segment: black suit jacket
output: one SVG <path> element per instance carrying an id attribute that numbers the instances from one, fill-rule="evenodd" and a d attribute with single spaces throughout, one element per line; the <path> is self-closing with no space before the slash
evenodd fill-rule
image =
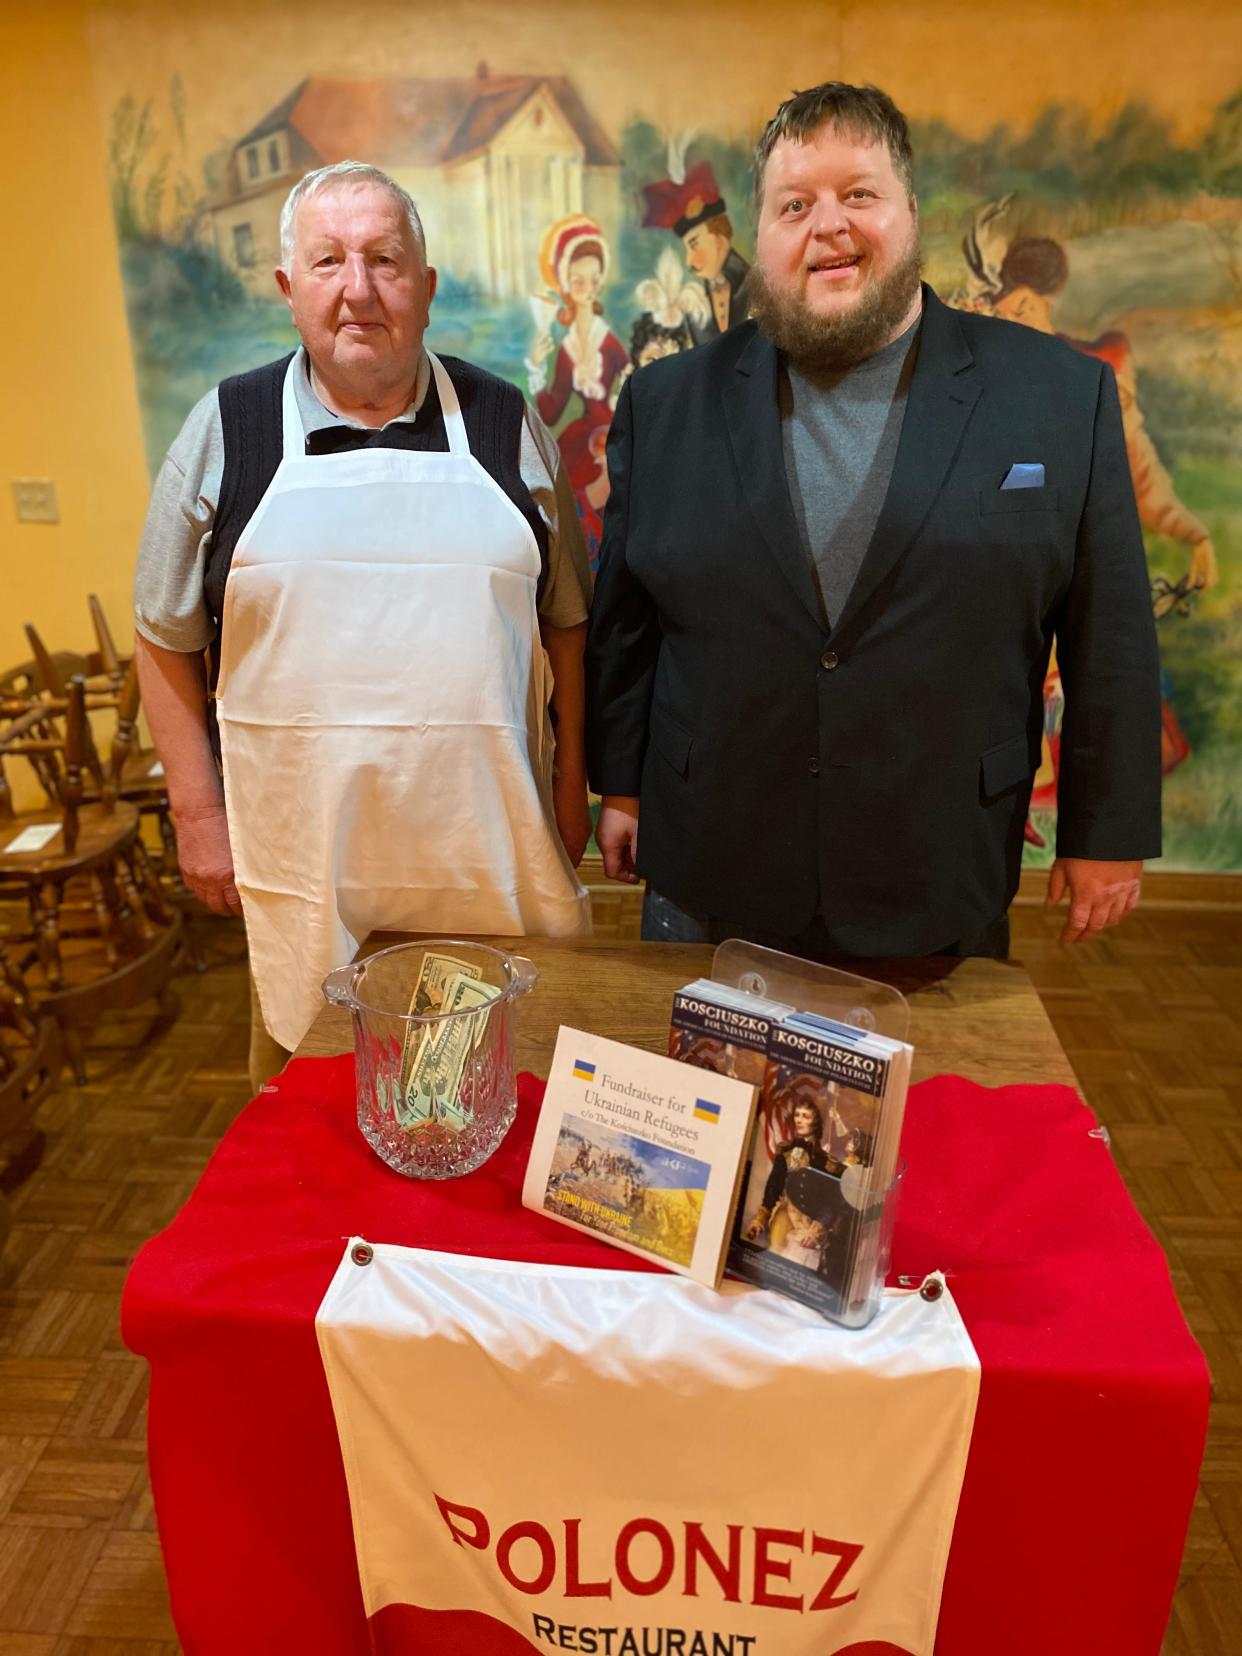
<path id="1" fill-rule="evenodd" d="M 833 943 L 852 955 L 928 953 L 995 920 L 1016 892 L 1029 790 L 1040 756 L 1043 681 L 1054 633 L 1066 699 L 1060 754 L 1058 853 L 1092 859 L 1158 856 L 1160 795 L 1158 664 L 1146 569 L 1113 375 L 1108 366 L 1019 325 L 949 310 L 927 289 L 917 357 L 889 493 L 851 596 L 834 627 L 825 625 L 789 498 L 780 433 L 776 349 L 748 322 L 709 346 L 646 366 L 625 385 L 607 444 L 611 487 L 587 651 L 587 747 L 592 786 L 601 793 L 641 796 L 637 866 L 657 889 L 691 912 L 792 935 L 822 910 Z M 1043 463 L 1043 488 L 1001 490 L 1014 462 Z"/>

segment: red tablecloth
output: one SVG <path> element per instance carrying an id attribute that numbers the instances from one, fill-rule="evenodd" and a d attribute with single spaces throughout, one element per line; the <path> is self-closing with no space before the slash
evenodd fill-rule
<path id="1" fill-rule="evenodd" d="M 943 1076 L 912 1089 L 902 1149 L 908 1164 L 894 1249 L 894 1274 L 945 1269 L 982 1363 L 981 1392 L 943 1596 L 936 1656 L 1157 1656 L 1177 1575 L 1205 1437 L 1208 1372 L 1173 1296 L 1164 1256 L 1133 1207 L 1088 1108 L 1067 1087 L 986 1088 Z M 635 1270 L 642 1262 L 520 1208 L 520 1184 L 542 1083 L 523 1076 L 518 1122 L 494 1159 L 470 1177 L 442 1184 L 407 1181 L 379 1163 L 355 1128 L 352 1058 L 298 1060 L 236 1120 L 177 1220 L 142 1250 L 125 1285 L 123 1338 L 151 1363 L 149 1462 L 175 1620 L 187 1654 L 347 1656 L 370 1648 L 355 1568 L 347 1489 L 312 1320 L 348 1237 L 541 1262 Z"/>

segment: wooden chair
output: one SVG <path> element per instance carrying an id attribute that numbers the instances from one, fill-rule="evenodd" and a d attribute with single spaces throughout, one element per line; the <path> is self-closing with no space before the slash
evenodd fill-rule
<path id="1" fill-rule="evenodd" d="M 24 630 L 31 650 L 37 688 L 44 694 L 55 697 L 64 697 L 70 677 L 81 675 L 85 679 L 89 708 L 114 705 L 128 663 L 118 656 L 98 599 L 92 595 L 89 599 L 93 627 L 100 645 L 98 650 L 82 655 L 71 652 L 50 652 L 35 626 L 27 621 Z"/>
<path id="2" fill-rule="evenodd" d="M 88 598 L 88 605 L 97 642 L 100 662 L 103 671 L 119 688 L 129 663 L 117 652 L 107 620 L 98 597 L 92 593 Z"/>
<path id="3" fill-rule="evenodd" d="M 207 917 L 211 912 L 194 897 L 181 877 L 175 829 L 162 765 L 154 748 L 140 746 L 137 729 L 140 699 L 136 660 L 119 655 L 100 601 L 93 593 L 87 600 L 99 650 L 84 658 L 49 651 L 31 622 L 24 627 L 32 652 L 35 684 L 46 700 L 63 700 L 69 677 L 64 665 L 75 661 L 86 682 L 88 710 L 114 710 L 117 720 L 111 748 L 111 770 L 120 800 L 137 806 L 141 816 L 152 819 L 160 846 L 155 855 L 157 870 L 169 901 L 188 919 Z M 104 780 L 95 758 L 89 757 L 89 774 L 84 780 L 84 801 L 93 803 L 102 798 Z M 195 932 L 188 925 L 183 931 L 183 945 L 196 971 L 206 971 L 206 960 Z"/>
<path id="4" fill-rule="evenodd" d="M 137 726 L 140 703 L 140 693 L 136 662 L 131 660 L 123 671 L 117 690 L 115 703 L 116 721 L 110 752 L 110 774 L 116 778 L 118 797 L 164 817 L 170 813 L 162 765 L 154 748 L 140 746 Z M 161 820 L 161 845 L 176 847 L 170 821 L 166 832 Z"/>
<path id="5" fill-rule="evenodd" d="M 67 687 L 73 678 L 81 675 L 86 683 L 86 709 L 92 712 L 117 708 L 126 668 L 117 656 L 101 610 L 96 623 L 97 634 L 102 626 L 106 647 L 92 654 L 48 650 L 34 624 L 24 624 L 32 655 L 30 660 L 0 673 L 0 721 L 15 719 L 41 705 L 47 710 L 47 721 L 43 734 L 54 734 L 67 706 Z M 93 746 L 88 757 L 97 791 L 102 789 L 103 778 Z M 91 598 L 92 605 L 98 608 L 98 599 Z"/>
<path id="6" fill-rule="evenodd" d="M 44 688 L 43 670 L 39 662 L 32 658 L 0 673 L 0 720 L 11 719 L 49 694 Z M 50 656 L 59 683 L 66 684 L 77 674 L 88 676 L 90 671 L 90 658 L 77 652 L 56 652 Z"/>
<path id="7" fill-rule="evenodd" d="M 8 1173 L 13 1164 L 38 1137 L 32 1130 L 33 1115 L 44 1096 L 54 1087 L 61 1071 L 61 1052 L 57 1026 L 51 1017 L 39 1017 L 20 975 L 4 948 L 0 945 L 0 1150 L 0 1177 Z M 4 1190 L 0 1187 L 0 1252 L 9 1228 L 9 1215 Z"/>
<path id="8" fill-rule="evenodd" d="M 45 698 L 0 729 L 0 895 L 24 901 L 30 923 L 9 936 L 23 980 L 35 1004 L 55 1017 L 78 1082 L 85 1082 L 81 1034 L 104 1010 L 132 1005 L 163 993 L 182 929 L 179 915 L 169 905 L 140 839 L 138 806 L 118 799 L 121 766 L 115 749 L 106 772 L 99 762 L 89 726 L 85 678 L 76 674 L 64 700 Z M 8 790 L 2 780 L 5 760 L 21 757 L 33 765 L 53 802 L 46 809 L 14 815 Z M 97 800 L 84 800 L 84 772 L 100 779 Z"/>
<path id="9" fill-rule="evenodd" d="M 65 703 L 70 678 L 81 675 L 85 681 L 87 711 L 115 711 L 117 723 L 112 743 L 112 770 L 119 798 L 157 809 L 161 799 L 167 812 L 166 790 L 156 751 L 139 745 L 137 726 L 140 694 L 135 660 L 119 657 L 99 601 L 93 594 L 88 601 L 100 649 L 86 657 L 48 650 L 34 625 L 26 622 L 25 631 L 32 650 L 32 688 L 26 694 L 48 706 Z M 84 798 L 91 801 L 101 797 L 105 781 L 91 744 L 87 756 L 92 776 L 86 781 Z M 11 677 L 25 670 L 13 669 Z"/>
<path id="10" fill-rule="evenodd" d="M 140 697 L 136 663 L 131 661 L 126 669 L 117 704 L 117 723 L 112 745 L 111 770 L 119 777 L 119 798 L 137 806 L 141 816 L 154 820 L 160 844 L 157 872 L 168 899 L 187 920 L 211 916 L 211 912 L 190 892 L 181 875 L 176 834 L 163 767 L 154 748 L 138 746 L 137 727 Z M 206 959 L 193 928 L 187 924 L 183 932 L 183 945 L 193 967 L 200 974 L 207 969 Z"/>

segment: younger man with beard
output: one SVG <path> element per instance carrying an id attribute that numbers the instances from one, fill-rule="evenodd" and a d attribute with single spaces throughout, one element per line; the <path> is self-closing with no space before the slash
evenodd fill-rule
<path id="1" fill-rule="evenodd" d="M 1007 908 L 1017 886 L 1026 806 L 1040 750 L 1043 672 L 1055 634 L 1066 692 L 1057 846 L 1048 899 L 1071 895 L 1066 941 L 1097 934 L 1136 905 L 1143 858 L 1159 854 L 1159 701 L 1155 636 L 1115 386 L 1110 368 L 1029 331 L 948 310 L 919 282 L 920 252 L 908 130 L 902 113 L 876 88 L 827 83 L 786 101 L 756 146 L 757 243 L 748 289 L 753 319 L 696 352 L 659 362 L 626 383 L 608 439 L 611 492 L 588 644 L 588 760 L 593 786 L 604 796 L 597 836 L 611 878 L 647 878 L 644 937 L 705 941 L 738 934 L 809 956 L 1007 953 Z"/>

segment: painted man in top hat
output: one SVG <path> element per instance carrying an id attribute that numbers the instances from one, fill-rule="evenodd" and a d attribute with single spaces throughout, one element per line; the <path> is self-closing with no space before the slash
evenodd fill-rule
<path id="1" fill-rule="evenodd" d="M 687 170 L 684 164 L 684 144 L 672 143 L 669 150 L 670 177 L 644 187 L 646 208 L 642 226 L 669 229 L 684 242 L 689 268 L 703 284 L 710 307 L 704 322 L 687 315 L 687 326 L 696 346 L 711 341 L 746 319 L 747 309 L 741 289 L 749 267 L 733 247 L 733 228 L 711 164 L 702 161 Z"/>

